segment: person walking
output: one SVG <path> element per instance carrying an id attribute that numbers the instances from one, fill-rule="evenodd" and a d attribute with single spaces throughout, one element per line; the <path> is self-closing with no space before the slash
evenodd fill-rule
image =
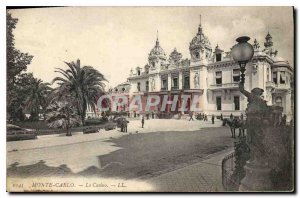
<path id="1" fill-rule="evenodd" d="M 124 118 L 123 123 L 123 132 L 127 133 L 127 126 L 129 122 L 129 121 L 126 120 L 126 118 Z"/>
<path id="2" fill-rule="evenodd" d="M 233 120 L 233 114 L 231 112 L 230 119 Z"/>
<path id="3" fill-rule="evenodd" d="M 214 124 L 215 117 L 213 113 L 211 120 L 212 118 L 212 124 Z"/>
<path id="4" fill-rule="evenodd" d="M 207 116 L 205 113 L 204 117 L 204 121 L 208 121 Z"/>
<path id="5" fill-rule="evenodd" d="M 190 118 L 189 121 L 193 120 L 193 112 L 190 112 L 189 116 L 190 114 Z"/>
<path id="6" fill-rule="evenodd" d="M 141 120 L 142 124 L 142 128 L 144 128 L 144 117 L 143 115 Z"/>
<path id="7" fill-rule="evenodd" d="M 223 120 L 223 116 L 221 112 L 220 119 L 221 120 Z"/>

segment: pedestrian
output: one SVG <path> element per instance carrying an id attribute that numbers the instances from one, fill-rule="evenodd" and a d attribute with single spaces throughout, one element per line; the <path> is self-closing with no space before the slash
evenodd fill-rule
<path id="1" fill-rule="evenodd" d="M 205 121 L 208 121 L 207 116 L 205 113 Z"/>
<path id="2" fill-rule="evenodd" d="M 125 117 L 123 120 L 123 132 L 127 133 L 127 126 L 129 122 L 130 121 L 125 120 L 127 119 Z"/>
<path id="3" fill-rule="evenodd" d="M 142 124 L 142 128 L 144 128 L 144 116 L 142 116 L 142 121 L 141 119 Z"/>
<path id="4" fill-rule="evenodd" d="M 233 114 L 231 112 L 230 119 L 233 120 Z"/>
<path id="5" fill-rule="evenodd" d="M 152 110 L 152 119 L 154 119 L 154 112 Z"/>
<path id="6" fill-rule="evenodd" d="M 220 119 L 223 120 L 223 116 L 221 112 Z"/>
<path id="7" fill-rule="evenodd" d="M 241 113 L 240 119 L 243 121 L 243 113 Z"/>
<path id="8" fill-rule="evenodd" d="M 212 118 L 212 124 L 214 124 L 214 121 L 215 117 L 213 113 L 211 120 Z"/>
<path id="9" fill-rule="evenodd" d="M 193 112 L 190 112 L 189 116 L 190 114 L 190 118 L 189 121 L 193 120 Z"/>

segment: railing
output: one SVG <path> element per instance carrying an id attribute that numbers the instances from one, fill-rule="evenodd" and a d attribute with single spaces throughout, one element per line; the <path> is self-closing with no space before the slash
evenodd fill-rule
<path id="1" fill-rule="evenodd" d="M 227 88 L 238 88 L 239 83 L 237 82 L 233 82 L 235 83 L 230 83 L 218 84 L 210 85 L 211 90 L 212 89 L 215 89 L 224 88 L 222 89 Z"/>
<path id="2" fill-rule="evenodd" d="M 275 87 L 275 83 L 271 81 L 267 81 L 269 82 L 266 82 L 266 87 L 276 88 Z"/>
<path id="3" fill-rule="evenodd" d="M 286 84 L 275 83 L 271 81 L 267 81 L 269 82 L 266 82 L 266 87 L 269 87 L 277 89 L 289 89 L 290 88 L 289 84 L 285 83 Z"/>
<path id="4" fill-rule="evenodd" d="M 222 184 L 224 188 L 224 190 L 228 191 L 237 190 L 237 189 L 239 185 L 236 181 L 232 179 L 232 177 L 235 167 L 235 154 L 234 152 L 230 154 L 223 158 L 222 163 Z"/>
<path id="5" fill-rule="evenodd" d="M 177 86 L 175 87 L 171 87 L 171 90 L 178 90 L 180 88 Z"/>
<path id="6" fill-rule="evenodd" d="M 275 88 L 278 89 L 288 89 L 291 87 L 289 85 L 285 83 L 286 84 L 275 84 Z"/>
<path id="7" fill-rule="evenodd" d="M 161 90 L 162 91 L 166 91 L 168 89 L 166 87 L 162 87 Z"/>

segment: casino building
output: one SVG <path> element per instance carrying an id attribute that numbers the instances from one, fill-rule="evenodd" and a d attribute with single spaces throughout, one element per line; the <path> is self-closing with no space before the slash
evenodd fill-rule
<path id="1" fill-rule="evenodd" d="M 238 64 L 232 59 L 230 51 L 226 52 L 217 45 L 213 50 L 208 37 L 204 33 L 201 23 L 200 23 L 196 34 L 189 44 L 190 59 L 183 59 L 181 53 L 174 49 L 168 57 L 161 46 L 158 37 L 155 43 L 149 54 L 148 59 L 144 67 L 137 67 L 131 70 L 127 81 L 108 91 L 112 96 L 121 95 L 125 95 L 129 98 L 135 95 L 140 95 L 144 104 L 148 96 L 152 94 L 161 96 L 168 95 L 168 99 L 172 101 L 175 95 L 179 95 L 176 108 L 172 113 L 177 114 L 182 104 L 180 95 L 190 95 L 186 105 L 187 111 L 182 113 L 187 113 L 191 105 L 190 99 L 197 95 L 199 98 L 197 105 L 201 113 L 219 115 L 229 116 L 231 114 L 238 116 L 242 113 L 244 114 L 247 106 L 247 100 L 239 91 L 238 87 L 240 72 Z M 263 48 L 255 38 L 253 45 L 255 52 L 252 61 L 247 64 L 245 80 L 245 89 L 249 91 L 256 87 L 264 89 L 265 91 L 263 96 L 268 105 L 278 105 L 283 107 L 283 112 L 290 119 L 292 115 L 292 111 L 293 99 L 292 95 L 293 75 L 293 67 L 285 60 L 277 55 L 278 51 L 273 47 L 272 37 L 269 32 L 265 38 Z M 151 111 L 159 111 L 161 104 L 151 109 Z M 170 105 L 168 105 L 165 111 L 170 112 Z M 123 110 L 128 110 L 128 106 L 124 105 Z"/>

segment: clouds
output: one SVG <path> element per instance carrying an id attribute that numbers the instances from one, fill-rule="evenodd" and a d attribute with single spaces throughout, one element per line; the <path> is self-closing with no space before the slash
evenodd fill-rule
<path id="1" fill-rule="evenodd" d="M 279 51 L 279 55 L 284 57 L 291 62 L 293 58 L 293 15 L 291 7 L 67 7 L 63 8 L 52 8 L 17 10 L 11 11 L 13 16 L 20 18 L 15 31 L 16 45 L 21 51 L 31 53 L 35 57 L 27 70 L 34 72 L 35 76 L 49 82 L 57 75 L 54 71 L 55 67 L 65 67 L 63 61 L 73 61 L 79 58 L 83 64 L 93 66 L 106 75 L 112 87 L 125 81 L 129 74 L 130 69 L 139 66 L 144 66 L 147 62 L 148 54 L 155 44 L 157 30 L 159 30 L 159 36 L 160 44 L 168 56 L 175 47 L 183 54 L 183 58 L 190 58 L 189 49 L 189 43 L 196 34 L 199 23 L 199 15 L 202 14 L 202 24 L 204 32 L 211 42 L 213 50 L 218 42 L 222 50 L 228 51 L 234 44 L 235 39 L 241 35 L 247 35 L 252 38 L 251 43 L 256 37 L 262 46 L 268 29 L 273 37 L 274 45 Z"/>

